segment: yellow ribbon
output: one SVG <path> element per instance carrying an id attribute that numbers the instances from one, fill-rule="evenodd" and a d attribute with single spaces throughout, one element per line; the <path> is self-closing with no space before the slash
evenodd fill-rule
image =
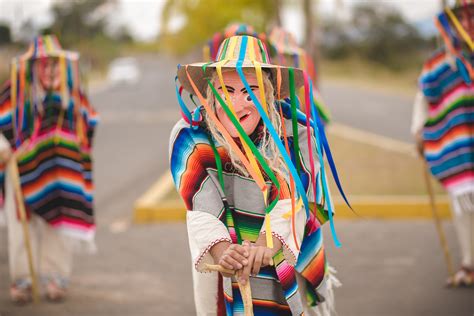
<path id="1" fill-rule="evenodd" d="M 205 45 L 203 48 L 203 57 L 205 61 L 209 61 L 211 59 L 210 54 L 210 50 L 209 46 Z"/>
<path id="2" fill-rule="evenodd" d="M 46 47 L 48 52 L 52 52 L 53 50 L 52 44 L 51 42 L 51 38 L 48 36 L 47 35 L 44 39 L 44 41 L 46 45 Z"/>
<path id="3" fill-rule="evenodd" d="M 296 209 L 295 214 L 299 212 L 302 208 L 303 207 L 303 203 L 301 198 L 299 198 L 295 208 Z M 284 219 L 288 219 L 291 218 L 292 215 L 292 211 L 290 210 L 282 215 L 282 216 Z"/>
<path id="4" fill-rule="evenodd" d="M 62 101 L 66 106 L 67 108 L 68 104 L 67 84 L 66 67 L 66 60 L 65 56 L 61 55 L 59 58 L 60 75 L 61 79 L 61 87 Z"/>
<path id="5" fill-rule="evenodd" d="M 224 60 L 227 59 L 235 59 L 234 55 L 235 49 L 237 43 L 237 39 L 235 38 L 231 38 L 230 41 L 229 47 L 226 53 L 227 56 L 224 56 Z M 226 57 L 229 56 L 228 58 Z"/>
<path id="6" fill-rule="evenodd" d="M 468 45 L 471 51 L 474 51 L 474 44 L 470 36 L 465 30 L 453 12 L 449 7 L 446 7 L 445 10 L 454 25 L 460 34 L 461 36 Z"/>
<path id="7" fill-rule="evenodd" d="M 15 125 L 16 120 L 16 116 L 17 96 L 17 64 L 16 60 L 12 60 L 11 73 L 11 97 L 12 119 L 13 124 L 12 125 L 14 130 L 14 134 L 15 136 L 17 132 L 16 129 L 16 123 Z"/>

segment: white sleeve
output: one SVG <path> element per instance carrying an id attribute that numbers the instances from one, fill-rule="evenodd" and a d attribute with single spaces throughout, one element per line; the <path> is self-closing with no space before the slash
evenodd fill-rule
<path id="1" fill-rule="evenodd" d="M 306 213 L 303 207 L 296 211 L 295 222 L 296 237 L 297 241 L 295 242 L 295 238 L 293 237 L 291 221 L 291 217 L 282 216 L 291 211 L 291 199 L 285 199 L 283 200 L 279 200 L 274 208 L 270 213 L 270 224 L 272 232 L 272 235 L 279 239 L 282 243 L 283 249 L 283 254 L 288 263 L 293 266 L 296 264 L 298 258 L 299 252 L 297 249 L 296 242 L 297 242 L 300 246 L 304 236 L 304 232 L 306 221 Z M 266 234 L 265 225 L 265 221 L 260 232 L 260 234 Z"/>
<path id="2" fill-rule="evenodd" d="M 210 249 L 217 243 L 225 241 L 232 243 L 232 240 L 226 226 L 215 216 L 207 212 L 195 211 L 187 211 L 187 226 L 190 249 L 193 262 L 197 271 L 202 272 L 205 264 L 214 264 L 214 261 L 210 253 Z"/>
<path id="3" fill-rule="evenodd" d="M 10 145 L 8 141 L 3 134 L 0 133 L 0 151 L 7 150 L 11 150 Z"/>
<path id="4" fill-rule="evenodd" d="M 416 95 L 414 103 L 412 120 L 411 131 L 412 135 L 414 136 L 419 132 L 421 131 L 427 119 L 428 115 L 427 110 L 428 112 L 428 105 L 426 100 L 422 92 L 418 91 Z"/>

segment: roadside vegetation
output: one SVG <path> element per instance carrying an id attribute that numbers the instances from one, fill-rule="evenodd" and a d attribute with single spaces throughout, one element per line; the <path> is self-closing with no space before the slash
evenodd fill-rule
<path id="1" fill-rule="evenodd" d="M 114 0 L 93 0 L 55 1 L 52 7 L 53 23 L 39 32 L 57 34 L 64 48 L 78 50 L 81 54 L 83 71 L 96 77 L 104 74 L 110 61 L 118 56 L 163 53 L 179 56 L 191 54 L 200 56 L 203 43 L 216 32 L 222 30 L 231 22 L 240 21 L 254 26 L 257 32 L 266 32 L 271 25 L 280 24 L 284 6 L 298 5 L 303 9 L 309 0 L 269 0 L 261 1 L 237 0 L 229 3 L 216 0 L 167 0 L 161 15 L 162 27 L 155 41 L 148 43 L 136 43 L 125 25 L 112 33 L 107 28 L 107 14 L 113 13 Z M 407 22 L 397 10 L 388 5 L 364 3 L 352 8 L 352 18 L 342 18 L 336 14 L 330 17 L 318 15 L 316 6 L 313 17 L 303 14 L 307 18 L 313 18 L 312 24 L 320 31 L 315 33 L 316 39 L 316 50 L 310 50 L 304 42 L 304 47 L 313 52 L 314 57 L 317 61 L 318 71 L 322 80 L 344 80 L 366 85 L 370 84 L 380 88 L 402 90 L 412 94 L 416 87 L 416 83 L 423 61 L 436 46 L 436 39 L 420 33 L 417 28 Z M 32 34 L 32 22 L 23 25 L 23 40 L 12 41 L 9 25 L 0 25 L 0 81 L 9 77 L 9 59 L 26 49 L 28 34 Z M 216 8 L 211 13 L 210 7 Z"/>

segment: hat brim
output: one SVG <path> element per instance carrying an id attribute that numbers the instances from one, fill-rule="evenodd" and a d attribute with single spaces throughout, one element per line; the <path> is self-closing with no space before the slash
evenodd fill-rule
<path id="1" fill-rule="evenodd" d="M 34 56 L 29 52 L 26 53 L 15 58 L 18 60 L 34 60 L 48 58 L 57 58 L 64 57 L 67 59 L 75 61 L 79 59 L 80 55 L 78 52 L 64 50 L 60 50 L 60 51 L 51 52 L 46 54 L 38 54 Z"/>
<path id="2" fill-rule="evenodd" d="M 207 95 L 207 85 L 208 87 L 207 79 L 211 78 L 212 75 L 215 70 L 218 63 L 212 63 L 207 65 L 205 70 L 203 70 L 203 66 L 207 63 L 195 63 L 187 65 L 187 71 L 192 79 L 198 90 L 205 98 Z M 287 97 L 290 95 L 289 82 L 289 67 L 263 63 L 260 64 L 263 70 L 269 71 L 271 75 L 270 79 L 275 90 L 277 86 L 276 82 L 278 69 L 280 69 L 281 75 L 280 95 L 282 99 Z M 186 65 L 182 65 L 178 70 L 178 78 L 184 89 L 193 94 L 196 94 L 189 80 L 186 70 Z M 298 68 L 294 68 L 295 84 L 295 89 L 300 88 L 304 83 L 303 71 Z M 224 69 L 236 69 L 237 61 L 231 60 L 221 67 Z M 241 68 L 248 69 L 255 69 L 253 63 L 248 61 L 244 61 Z"/>

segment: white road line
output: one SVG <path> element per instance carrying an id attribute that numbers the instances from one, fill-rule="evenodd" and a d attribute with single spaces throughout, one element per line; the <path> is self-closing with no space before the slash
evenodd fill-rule
<path id="1" fill-rule="evenodd" d="M 416 152 L 415 145 L 413 144 L 401 141 L 388 137 L 365 131 L 345 125 L 338 123 L 331 123 L 328 127 L 328 133 L 337 136 L 347 139 L 374 146 L 379 148 L 412 156 L 416 156 Z"/>

